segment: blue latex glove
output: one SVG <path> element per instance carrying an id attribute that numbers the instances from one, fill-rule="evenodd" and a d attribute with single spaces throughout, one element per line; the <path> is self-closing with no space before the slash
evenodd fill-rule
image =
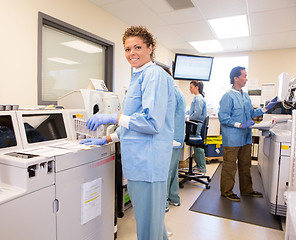
<path id="1" fill-rule="evenodd" d="M 106 137 L 102 137 L 104 138 L 92 138 L 82 139 L 84 140 L 80 141 L 80 144 L 91 145 L 102 145 L 107 144 L 107 142 Z"/>
<path id="2" fill-rule="evenodd" d="M 266 109 L 269 110 L 273 108 L 277 103 L 278 101 L 277 100 L 277 96 L 271 100 L 270 103 L 265 106 Z"/>
<path id="3" fill-rule="evenodd" d="M 88 129 L 94 131 L 96 130 L 99 125 L 106 124 L 110 123 L 115 124 L 117 123 L 118 114 L 103 114 L 97 113 L 89 118 L 86 123 Z"/>
<path id="4" fill-rule="evenodd" d="M 248 128 L 256 123 L 252 120 L 250 120 L 246 122 L 241 124 L 241 128 Z"/>

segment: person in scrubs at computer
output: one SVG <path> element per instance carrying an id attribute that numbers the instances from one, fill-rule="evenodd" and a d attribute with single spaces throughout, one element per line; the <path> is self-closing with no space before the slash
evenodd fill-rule
<path id="1" fill-rule="evenodd" d="M 189 120 L 198 120 L 203 122 L 207 115 L 207 111 L 205 98 L 205 94 L 203 90 L 203 82 L 201 81 L 191 81 L 190 84 L 190 90 L 191 94 L 194 94 L 194 97 L 190 107 L 189 116 Z M 194 153 L 196 165 L 197 170 L 202 173 L 206 173 L 206 163 L 205 152 L 203 148 L 195 147 L 194 148 Z M 196 130 L 197 135 L 200 135 L 201 127 L 202 127 L 202 123 L 198 123 L 197 132 Z"/>
<path id="2" fill-rule="evenodd" d="M 232 69 L 230 73 L 230 83 L 232 84 L 232 88 L 225 93 L 220 101 L 220 107 L 218 115 L 221 124 L 223 148 L 223 158 L 220 185 L 220 189 L 221 195 L 231 201 L 238 202 L 240 201 L 240 197 L 232 191 L 235 183 L 236 166 L 238 166 L 239 184 L 240 193 L 247 196 L 260 198 L 263 197 L 263 193 L 254 190 L 252 184 L 251 171 L 250 173 L 251 163 L 252 129 L 250 128 L 254 123 L 253 118 L 261 115 L 275 106 L 277 102 L 277 97 L 271 100 L 269 104 L 263 108 L 254 109 L 250 97 L 241 89 L 246 85 L 247 79 L 247 73 L 244 67 L 239 66 Z"/>
<path id="3" fill-rule="evenodd" d="M 128 180 L 128 190 L 133 207 L 137 226 L 137 236 L 138 240 L 164 240 L 168 239 L 164 221 L 165 212 L 168 174 L 172 153 L 174 132 L 175 100 L 174 85 L 172 77 L 167 74 L 162 68 L 153 63 L 155 47 L 156 42 L 152 34 L 144 26 L 132 26 L 125 31 L 123 38 L 125 57 L 132 67 L 132 75 L 129 87 L 123 102 L 123 114 L 96 114 L 89 118 L 87 122 L 88 129 L 95 130 L 99 125 L 109 123 L 118 124 L 119 126 L 115 133 L 100 139 L 86 139 L 80 142 L 90 145 L 95 144 L 100 145 L 120 139 L 123 174 Z"/>

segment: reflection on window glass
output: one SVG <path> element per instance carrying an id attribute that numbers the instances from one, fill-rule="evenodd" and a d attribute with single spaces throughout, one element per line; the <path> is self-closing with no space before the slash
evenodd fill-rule
<path id="1" fill-rule="evenodd" d="M 42 42 L 42 101 L 56 101 L 58 97 L 62 96 L 71 91 L 83 88 L 87 88 L 90 79 L 101 79 L 105 80 L 105 55 L 106 47 L 101 45 L 78 37 L 73 35 L 53 28 L 43 24 L 42 33 L 43 38 Z"/>

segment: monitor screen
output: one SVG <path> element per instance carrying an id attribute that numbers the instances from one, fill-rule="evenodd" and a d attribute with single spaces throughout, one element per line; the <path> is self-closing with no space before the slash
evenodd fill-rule
<path id="1" fill-rule="evenodd" d="M 210 79 L 213 61 L 213 57 L 201 56 L 182 54 L 180 54 L 176 53 L 175 57 L 175 61 L 173 75 L 174 79 L 183 80 L 188 80 L 209 81 Z"/>
<path id="2" fill-rule="evenodd" d="M 34 143 L 54 140 L 59 139 L 67 138 L 63 117 L 61 113 L 53 113 L 51 114 L 23 114 L 22 116 L 28 144 L 29 143 Z"/>
<path id="3" fill-rule="evenodd" d="M 0 118 L 0 148 L 5 148 L 15 146 L 17 145 L 15 133 L 13 126 L 12 119 L 13 118 L 9 115 L 1 115 Z"/>

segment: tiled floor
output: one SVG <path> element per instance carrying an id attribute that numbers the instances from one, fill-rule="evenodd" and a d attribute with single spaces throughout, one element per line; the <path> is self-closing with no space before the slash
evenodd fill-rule
<path id="1" fill-rule="evenodd" d="M 203 190 L 203 186 L 194 182 L 189 182 L 185 184 L 183 189 L 180 189 L 181 205 L 180 207 L 170 206 L 170 211 L 166 214 L 165 219 L 167 230 L 173 232 L 173 235 L 168 240 L 187 240 L 191 239 L 196 240 L 200 239 L 205 240 L 258 240 L 256 239 L 265 240 L 284 240 L 284 231 L 275 230 L 245 223 L 230 220 L 191 211 L 189 209 Z M 136 240 L 136 225 L 133 213 L 133 209 L 129 208 L 124 212 L 124 217 L 118 219 L 118 227 L 117 240 Z M 207 166 L 208 175 L 212 175 L 217 167 L 219 162 L 212 162 Z"/>

